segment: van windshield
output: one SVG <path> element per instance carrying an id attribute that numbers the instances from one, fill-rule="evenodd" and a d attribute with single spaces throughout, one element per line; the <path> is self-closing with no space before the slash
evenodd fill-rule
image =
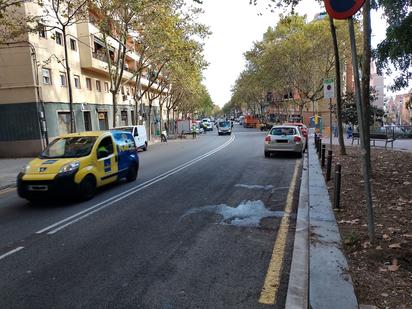
<path id="1" fill-rule="evenodd" d="M 125 127 L 121 128 L 116 128 L 113 130 L 120 131 L 124 131 L 132 133 L 133 131 L 133 127 Z"/>
<path id="2" fill-rule="evenodd" d="M 224 122 L 219 122 L 219 126 L 222 127 L 229 127 L 230 125 L 228 121 L 222 121 Z"/>
<path id="3" fill-rule="evenodd" d="M 89 155 L 97 138 L 96 136 L 78 136 L 80 137 L 75 137 L 59 138 L 50 143 L 48 147 L 41 153 L 40 158 L 70 158 L 83 157 Z"/>

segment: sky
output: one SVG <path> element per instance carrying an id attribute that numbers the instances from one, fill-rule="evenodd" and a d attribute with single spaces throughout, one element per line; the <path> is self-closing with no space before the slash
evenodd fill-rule
<path id="1" fill-rule="evenodd" d="M 261 40 L 269 26 L 275 26 L 279 18 L 279 14 L 286 12 L 278 8 L 274 13 L 267 9 L 268 0 L 260 0 L 260 5 L 255 7 L 249 4 L 249 0 L 203 0 L 202 8 L 206 11 L 201 18 L 200 21 L 209 26 L 212 34 L 207 40 L 205 46 L 205 57 L 209 65 L 205 72 L 205 84 L 212 98 L 213 102 L 221 107 L 229 101 L 231 97 L 231 89 L 240 73 L 244 68 L 245 64 L 243 54 L 253 46 L 253 42 Z M 373 45 L 375 45 L 385 37 L 385 22 L 381 17 L 380 13 L 372 12 Z M 311 21 L 318 12 L 325 11 L 313 0 L 305 0 L 297 7 L 296 12 L 301 15 L 306 14 Z"/>

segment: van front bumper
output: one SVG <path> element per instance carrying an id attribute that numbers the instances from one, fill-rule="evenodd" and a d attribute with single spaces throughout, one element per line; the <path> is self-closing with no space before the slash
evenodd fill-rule
<path id="1" fill-rule="evenodd" d="M 17 189 L 18 195 L 22 198 L 28 199 L 55 198 L 61 199 L 62 198 L 75 198 L 78 194 L 79 190 L 79 186 L 74 180 L 77 170 L 72 172 L 63 174 L 58 174 L 51 180 L 24 180 L 24 174 L 20 173 L 17 177 Z"/>

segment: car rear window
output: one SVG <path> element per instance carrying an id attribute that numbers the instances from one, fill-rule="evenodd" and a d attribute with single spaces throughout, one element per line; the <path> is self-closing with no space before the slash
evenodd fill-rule
<path id="1" fill-rule="evenodd" d="M 270 133 L 272 135 L 295 135 L 297 133 L 295 128 L 284 127 L 282 128 L 273 128 Z"/>

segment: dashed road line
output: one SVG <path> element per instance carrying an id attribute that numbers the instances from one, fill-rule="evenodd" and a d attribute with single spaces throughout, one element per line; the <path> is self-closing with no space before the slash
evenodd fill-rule
<path id="1" fill-rule="evenodd" d="M 23 249 L 25 248 L 23 247 L 18 247 L 0 256 L 0 260 L 1 260 L 13 254 L 22 250 Z"/>

